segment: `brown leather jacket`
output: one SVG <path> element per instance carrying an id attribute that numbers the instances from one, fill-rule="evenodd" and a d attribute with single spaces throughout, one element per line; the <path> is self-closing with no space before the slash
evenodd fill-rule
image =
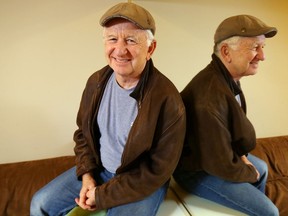
<path id="1" fill-rule="evenodd" d="M 176 167 L 181 154 L 184 141 L 186 125 L 186 118 L 185 109 L 180 94 L 172 83 L 153 66 L 152 60 L 149 60 L 135 89 L 131 95 L 138 103 L 138 114 L 130 131 L 122 157 L 122 163 L 116 172 L 116 176 L 108 182 L 96 187 L 96 205 L 97 209 L 106 209 L 115 206 L 139 200 L 149 195 L 168 181 L 173 172 Z M 82 174 L 92 171 L 98 173 L 103 169 L 99 152 L 99 139 L 100 135 L 99 128 L 97 124 L 97 115 L 101 99 L 108 79 L 113 72 L 108 65 L 94 74 L 89 78 L 82 96 L 81 102 L 77 118 L 77 124 L 79 128 L 75 131 L 74 138 L 76 144 L 74 149 L 76 156 L 77 176 L 81 179 Z"/>
<path id="2" fill-rule="evenodd" d="M 253 126 L 246 116 L 246 105 L 244 96 L 239 86 L 235 83 L 227 70 L 218 57 L 213 54 L 211 63 L 194 77 L 181 93 L 182 98 L 186 108 L 187 120 L 187 128 L 185 142 L 182 155 L 177 170 L 184 170 L 194 172 L 203 170 L 210 174 L 229 181 L 240 182 L 257 182 L 255 169 L 251 166 L 244 163 L 239 156 L 246 154 L 255 148 L 256 142 L 255 132 Z M 234 96 L 240 94 L 242 106 L 241 108 Z"/>

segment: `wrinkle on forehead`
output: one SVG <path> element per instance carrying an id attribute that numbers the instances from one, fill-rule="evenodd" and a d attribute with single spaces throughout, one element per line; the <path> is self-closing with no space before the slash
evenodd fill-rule
<path id="1" fill-rule="evenodd" d="M 141 36 L 145 36 L 145 31 L 141 29 L 128 29 L 122 26 L 123 27 L 117 26 L 118 27 L 114 26 L 113 27 L 105 28 L 104 31 L 103 35 L 105 36 L 110 35 L 122 35 L 129 36 L 133 36 L 137 37 L 136 36 L 140 37 Z"/>
<path id="2" fill-rule="evenodd" d="M 145 30 L 140 29 L 134 24 L 128 21 L 124 22 L 116 23 L 115 24 L 105 27 L 104 26 L 103 37 L 105 38 L 110 37 L 133 38 L 137 40 L 138 42 L 143 41 L 143 42 L 146 41 L 147 37 Z"/>
<path id="3" fill-rule="evenodd" d="M 241 39 L 240 42 L 242 44 L 248 45 L 255 44 L 265 44 L 265 39 L 266 39 L 264 35 L 259 35 L 261 36 L 251 37 L 243 37 L 242 41 Z"/>

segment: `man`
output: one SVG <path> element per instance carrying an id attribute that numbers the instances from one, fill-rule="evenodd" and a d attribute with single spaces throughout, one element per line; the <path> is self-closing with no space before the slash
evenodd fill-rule
<path id="1" fill-rule="evenodd" d="M 278 210 L 270 200 L 266 197 L 264 192 L 267 176 L 267 165 L 263 161 L 248 153 L 255 147 L 256 139 L 254 128 L 246 116 L 246 103 L 239 83 L 242 77 L 256 74 L 259 62 L 265 59 L 264 52 L 265 38 L 273 37 L 277 32 L 276 28 L 268 26 L 257 18 L 249 15 L 239 15 L 227 18 L 218 27 L 214 36 L 214 52 L 211 63 L 194 77 L 181 93 L 186 108 L 187 122 L 186 136 L 182 155 L 178 166 L 174 174 L 175 180 L 186 190 L 199 196 L 251 215 L 278 215 Z"/>
<path id="2" fill-rule="evenodd" d="M 105 54 L 108 65 L 95 73 L 89 78 L 83 93 L 77 119 L 78 130 L 74 133 L 76 161 L 76 167 L 66 172 L 54 180 L 38 192 L 33 198 L 31 205 L 31 215 L 64 215 L 77 204 L 84 209 L 92 211 L 107 209 L 107 215 L 114 216 L 128 215 L 147 216 L 155 215 L 166 193 L 170 177 L 176 167 L 181 154 L 185 135 L 186 123 L 185 109 L 180 94 L 172 83 L 154 67 L 151 57 L 156 47 L 154 36 L 156 29 L 154 19 L 147 10 L 133 3 L 120 3 L 109 9 L 100 20 L 100 24 L 105 28 L 103 33 L 105 48 Z"/>

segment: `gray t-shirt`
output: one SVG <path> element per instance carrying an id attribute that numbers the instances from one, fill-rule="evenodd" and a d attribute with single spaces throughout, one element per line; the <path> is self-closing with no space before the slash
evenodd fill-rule
<path id="1" fill-rule="evenodd" d="M 103 97 L 100 106 L 99 112 L 97 118 L 98 123 L 100 130 L 101 135 L 100 140 L 100 152 L 102 163 L 106 170 L 114 174 L 119 166 L 120 167 L 123 150 L 125 146 L 129 132 L 138 113 L 137 102 L 135 99 L 129 96 L 135 87 L 129 90 L 121 88 L 118 84 L 113 73 L 110 78 L 105 89 Z"/>

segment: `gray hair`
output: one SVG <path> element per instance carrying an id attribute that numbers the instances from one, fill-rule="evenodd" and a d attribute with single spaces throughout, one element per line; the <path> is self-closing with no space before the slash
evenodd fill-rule
<path id="1" fill-rule="evenodd" d="M 146 32 L 147 36 L 147 44 L 149 48 L 150 46 L 155 39 L 153 34 L 151 30 L 149 29 L 146 30 L 147 34 Z"/>
<path id="2" fill-rule="evenodd" d="M 223 45 L 223 44 L 227 44 L 231 49 L 236 50 L 238 47 L 240 43 L 239 43 L 242 37 L 238 36 L 234 36 L 232 37 L 231 37 L 222 41 L 221 41 L 218 43 L 214 45 L 214 54 L 219 57 L 220 50 Z"/>

